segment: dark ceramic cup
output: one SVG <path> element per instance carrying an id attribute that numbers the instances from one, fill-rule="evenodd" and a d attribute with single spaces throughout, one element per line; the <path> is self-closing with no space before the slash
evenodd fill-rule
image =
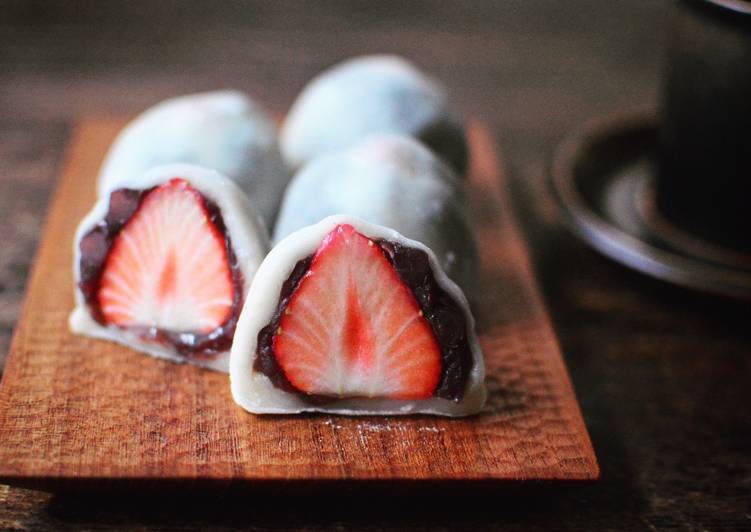
<path id="1" fill-rule="evenodd" d="M 667 67 L 662 95 L 656 192 L 658 209 L 673 225 L 703 240 L 745 252 L 751 251 L 751 0 L 682 0 L 673 5 L 672 28 L 668 45 Z"/>

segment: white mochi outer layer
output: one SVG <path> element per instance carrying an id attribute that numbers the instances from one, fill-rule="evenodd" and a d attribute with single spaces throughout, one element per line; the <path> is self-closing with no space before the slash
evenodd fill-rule
<path id="1" fill-rule="evenodd" d="M 100 171 L 98 186 L 99 196 L 105 195 L 125 180 L 130 179 L 157 165 L 176 163 L 193 164 L 215 169 L 233 180 L 251 199 L 270 228 L 283 192 L 291 174 L 282 159 L 278 146 L 276 126 L 266 112 L 246 95 L 237 91 L 218 91 L 177 97 L 166 100 L 145 111 L 126 126 L 113 143 Z"/>
<path id="2" fill-rule="evenodd" d="M 269 247 L 267 231 L 261 218 L 251 202 L 232 180 L 213 170 L 191 165 L 175 164 L 156 167 L 138 177 L 120 182 L 117 188 L 126 188 L 142 190 L 158 186 L 176 177 L 185 179 L 204 196 L 216 204 L 220 211 L 243 279 L 243 295 L 247 296 L 253 278 Z M 105 217 L 109 209 L 110 195 L 99 198 L 93 208 L 80 223 L 77 229 L 74 242 L 74 253 L 75 307 L 69 318 L 69 326 L 73 333 L 114 341 L 153 356 L 181 363 L 186 362 L 224 372 L 229 372 L 229 351 L 217 354 L 212 360 L 190 359 L 182 356 L 169 346 L 141 340 L 137 335 L 113 325 L 102 325 L 94 319 L 79 287 L 81 254 L 79 247 L 80 240 Z"/>
<path id="3" fill-rule="evenodd" d="M 474 329 L 474 319 L 461 289 L 443 273 L 433 253 L 423 244 L 406 238 L 394 230 L 369 223 L 352 216 L 339 215 L 329 217 L 318 223 L 295 232 L 274 247 L 258 269 L 240 316 L 232 348 L 230 364 L 231 389 L 235 401 L 249 412 L 260 414 L 289 414 L 313 411 L 349 415 L 399 415 L 420 413 L 448 416 L 464 416 L 476 413 L 482 408 L 486 398 L 484 361 Z M 436 397 L 423 400 L 406 400 L 355 398 L 339 399 L 325 405 L 316 405 L 306 402 L 297 395 L 275 387 L 267 376 L 254 370 L 258 334 L 271 320 L 277 308 L 283 283 L 288 279 L 298 261 L 316 252 L 324 237 L 340 224 L 350 224 L 358 232 L 372 239 L 384 239 L 427 252 L 436 281 L 462 308 L 466 320 L 468 339 L 472 354 L 473 366 L 468 379 L 463 399 L 459 403 Z"/>
<path id="4" fill-rule="evenodd" d="M 453 113 L 444 87 L 403 58 L 391 55 L 372 55 L 357 57 L 340 63 L 320 73 L 306 85 L 293 104 L 281 129 L 280 140 L 283 157 L 292 168 L 298 168 L 306 162 L 326 152 L 342 149 L 361 139 L 374 134 L 403 134 L 423 139 L 433 147 L 437 153 L 462 173 L 466 164 L 466 145 L 461 120 Z"/>
<path id="5" fill-rule="evenodd" d="M 346 150 L 323 155 L 313 160 L 296 173 L 286 190 L 275 226 L 273 242 L 277 242 L 293 232 L 335 214 L 346 214 L 358 217 L 375 224 L 392 228 L 406 237 L 423 243 L 435 253 L 443 270 L 470 295 L 474 290 L 479 267 L 476 241 L 465 211 L 463 183 L 448 166 L 419 142 L 410 137 L 402 135 L 377 135 L 363 140 Z"/>

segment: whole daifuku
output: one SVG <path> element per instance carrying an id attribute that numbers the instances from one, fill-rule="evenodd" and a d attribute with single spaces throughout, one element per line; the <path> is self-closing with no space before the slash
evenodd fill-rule
<path id="1" fill-rule="evenodd" d="M 298 168 L 312 159 L 325 153 L 346 148 L 368 136 L 376 134 L 405 134 L 421 140 L 461 175 L 467 170 L 468 153 L 462 121 L 452 106 L 444 86 L 401 57 L 389 55 L 372 55 L 350 59 L 323 71 L 307 84 L 294 103 L 284 122 L 281 133 L 281 146 L 284 157 L 293 168 Z"/>
<path id="2" fill-rule="evenodd" d="M 176 97 L 166 100 L 143 112 L 125 127 L 114 142 L 105 159 L 99 175 L 98 190 L 100 195 L 105 195 L 123 181 L 139 175 L 153 166 L 175 163 L 188 163 L 214 169 L 232 179 L 248 196 L 264 219 L 267 226 L 271 227 L 281 196 L 291 175 L 282 159 L 278 148 L 276 126 L 264 109 L 247 95 L 237 91 L 216 91 Z"/>

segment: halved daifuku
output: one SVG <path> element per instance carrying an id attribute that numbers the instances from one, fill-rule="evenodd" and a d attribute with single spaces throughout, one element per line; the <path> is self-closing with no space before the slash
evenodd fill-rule
<path id="1" fill-rule="evenodd" d="M 183 96 L 166 100 L 145 111 L 125 127 L 113 144 L 101 169 L 98 186 L 99 195 L 104 195 L 125 181 L 157 165 L 175 163 L 193 164 L 215 169 L 233 180 L 249 196 L 270 228 L 283 192 L 291 174 L 282 160 L 278 147 L 276 126 L 266 112 L 248 96 L 238 91 L 217 91 Z"/>
<path id="2" fill-rule="evenodd" d="M 443 86 L 401 57 L 388 55 L 374 55 L 354 58 L 341 63 L 319 74 L 304 88 L 293 105 L 282 127 L 281 144 L 283 155 L 293 169 L 326 152 L 343 149 L 370 135 L 395 133 L 409 135 L 420 139 L 461 174 L 466 170 L 468 155 L 462 122 L 452 109 Z"/>
<path id="3" fill-rule="evenodd" d="M 392 228 L 408 238 L 422 242 L 435 253 L 444 271 L 465 290 L 469 293 L 476 278 L 478 266 L 476 242 L 465 212 L 463 185 L 452 170 L 419 142 L 410 137 L 402 135 L 380 135 L 367 138 L 345 150 L 320 156 L 303 167 L 292 179 L 285 193 L 276 223 L 273 241 L 277 242 L 296 230 L 315 223 L 330 215 L 345 214 L 356 216 L 372 223 Z"/>
<path id="4" fill-rule="evenodd" d="M 253 413 L 292 413 L 318 411 L 342 414 L 400 414 L 423 413 L 460 417 L 478 412 L 486 399 L 483 358 L 474 330 L 474 321 L 462 291 L 442 272 L 433 253 L 423 244 L 403 237 L 399 232 L 340 214 L 294 232 L 275 246 L 258 269 L 239 320 L 232 349 L 230 367 L 232 393 L 236 403 Z"/>
<path id="5" fill-rule="evenodd" d="M 268 248 L 268 238 L 259 216 L 250 202 L 231 180 L 215 171 L 191 165 L 166 165 L 155 168 L 136 178 L 124 181 L 99 200 L 77 229 L 74 251 L 74 268 L 76 307 L 70 317 L 70 329 L 76 333 L 115 341 L 152 355 L 180 362 L 187 362 L 221 371 L 228 371 L 229 351 L 241 308 L 253 277 Z"/>

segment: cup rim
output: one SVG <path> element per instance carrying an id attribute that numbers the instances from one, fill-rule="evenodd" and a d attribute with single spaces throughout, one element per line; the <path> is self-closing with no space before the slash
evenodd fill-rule
<path id="1" fill-rule="evenodd" d="M 700 0 L 702 3 L 714 5 L 723 9 L 746 15 L 751 15 L 751 1 L 745 0 Z"/>

